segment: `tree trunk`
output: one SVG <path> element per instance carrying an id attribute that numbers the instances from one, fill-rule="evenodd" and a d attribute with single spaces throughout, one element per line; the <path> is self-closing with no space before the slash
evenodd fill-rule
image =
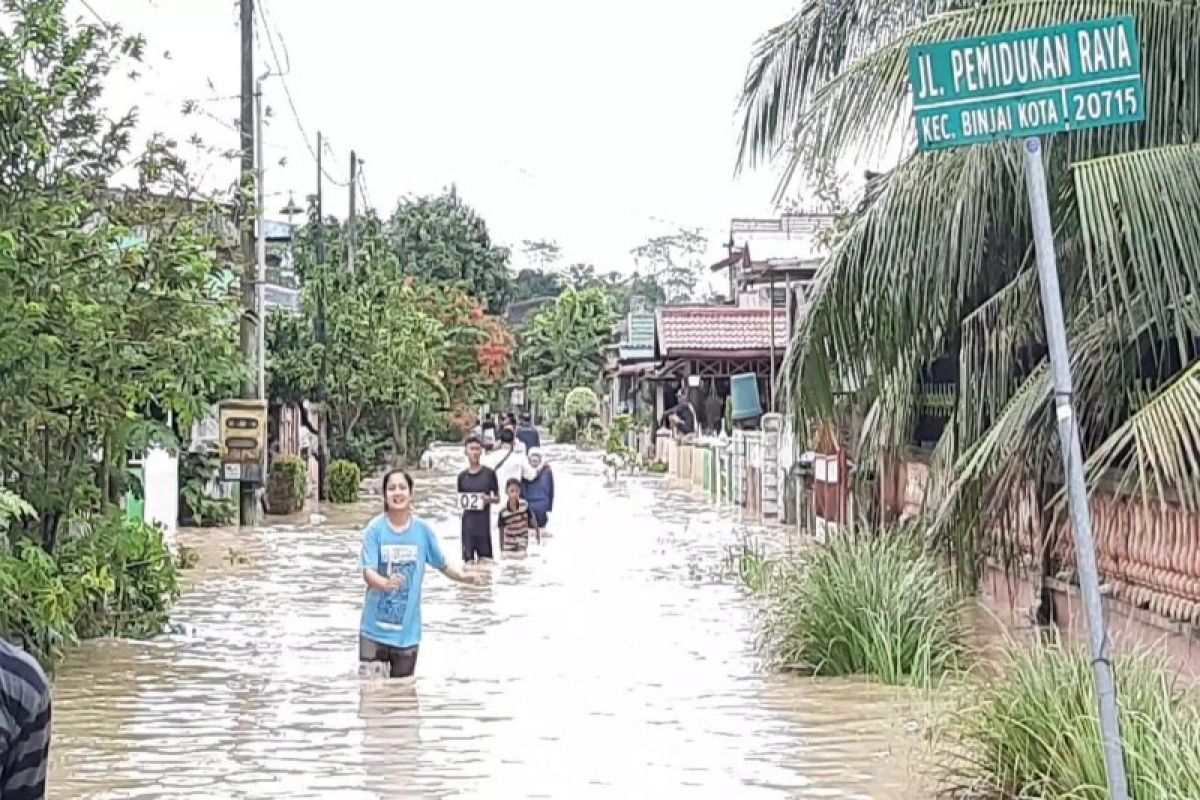
<path id="1" fill-rule="evenodd" d="M 392 430 L 393 444 L 392 461 L 397 464 L 402 463 L 404 442 L 403 430 L 399 412 L 394 408 L 390 408 L 389 414 Z"/>
<path id="2" fill-rule="evenodd" d="M 404 466 L 408 461 L 410 443 L 409 426 L 410 416 L 392 408 L 389 412 L 392 425 L 393 447 L 393 461 L 398 466 Z"/>

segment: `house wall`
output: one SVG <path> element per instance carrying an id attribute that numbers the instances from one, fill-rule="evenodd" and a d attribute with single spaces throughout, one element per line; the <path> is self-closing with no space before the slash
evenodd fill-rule
<path id="1" fill-rule="evenodd" d="M 1188 669 L 1200 669 L 1200 516 L 1175 504 L 1151 503 L 1112 491 L 1097 491 L 1091 498 L 1092 525 L 1110 632 L 1119 649 L 1121 641 L 1139 652 L 1150 647 Z M 1031 481 L 998 509 L 991 522 L 992 542 L 1018 555 L 1023 577 L 1015 582 L 996 566 L 988 569 L 982 588 L 990 605 L 1013 621 L 1027 616 L 1039 600 L 1039 586 L 1049 589 L 1055 619 L 1061 633 L 1084 642 L 1087 632 L 1078 591 L 1071 581 L 1075 550 L 1069 516 L 1063 513 L 1048 519 Z M 929 469 L 922 461 L 907 461 L 895 467 L 903 471 L 906 490 L 902 504 L 906 513 L 918 513 L 924 503 Z M 1045 575 L 1041 565 L 1043 531 L 1049 531 L 1050 549 L 1059 568 L 1058 575 Z M 891 507 L 898 506 L 895 495 L 889 498 Z"/>
<path id="2" fill-rule="evenodd" d="M 144 519 L 147 523 L 160 526 L 168 536 L 173 536 L 177 532 L 179 505 L 178 457 L 167 450 L 157 447 L 151 447 L 145 454 L 143 459 L 144 507 Z"/>

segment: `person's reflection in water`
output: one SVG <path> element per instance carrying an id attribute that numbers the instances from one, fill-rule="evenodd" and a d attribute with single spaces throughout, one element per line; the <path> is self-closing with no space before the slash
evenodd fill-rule
<path id="1" fill-rule="evenodd" d="M 422 788 L 412 783 L 420 773 L 422 720 L 420 697 L 413 683 L 383 680 L 364 682 L 360 689 L 359 715 L 363 732 L 362 756 L 369 786 L 382 798 L 422 796 Z"/>

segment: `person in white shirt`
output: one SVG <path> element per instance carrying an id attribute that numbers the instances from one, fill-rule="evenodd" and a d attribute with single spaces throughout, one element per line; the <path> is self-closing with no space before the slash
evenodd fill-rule
<path id="1" fill-rule="evenodd" d="M 523 481 L 534 480 L 538 472 L 530 465 L 526 452 L 515 447 L 515 437 L 512 431 L 508 429 L 500 431 L 499 442 L 495 450 L 485 454 L 483 458 L 483 464 L 495 471 L 500 486 L 506 486 L 509 479 L 514 478 Z"/>
<path id="2" fill-rule="evenodd" d="M 484 454 L 482 463 L 495 472 L 499 487 L 507 486 L 509 479 L 515 479 L 522 482 L 534 480 L 537 476 L 537 472 L 530 463 L 526 454 L 516 449 L 514 432 L 506 427 L 500 431 L 498 444 L 495 450 Z M 501 505 L 491 506 L 493 528 L 495 528 Z"/>

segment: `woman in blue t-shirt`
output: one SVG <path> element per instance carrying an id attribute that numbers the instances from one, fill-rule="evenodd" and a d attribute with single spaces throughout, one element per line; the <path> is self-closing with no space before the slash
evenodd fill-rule
<path id="1" fill-rule="evenodd" d="M 384 512 L 373 519 L 364 529 L 359 566 L 367 586 L 360 625 L 359 658 L 363 675 L 380 674 L 394 678 L 406 678 L 414 675 L 421 635 L 421 595 L 425 565 L 432 566 L 454 581 L 472 585 L 482 584 L 487 578 L 482 574 L 469 574 L 457 567 L 449 565 L 431 528 L 412 512 L 413 479 L 405 470 L 396 469 L 388 472 L 383 478 Z"/>

